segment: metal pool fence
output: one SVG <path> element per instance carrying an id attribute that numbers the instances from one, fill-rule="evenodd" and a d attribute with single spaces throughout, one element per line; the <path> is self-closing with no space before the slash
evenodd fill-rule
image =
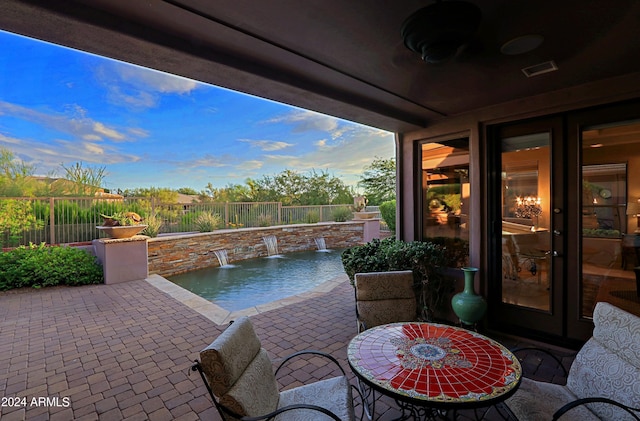
<path id="1" fill-rule="evenodd" d="M 90 241 L 105 235 L 95 228 L 103 223 L 102 215 L 112 215 L 118 212 L 135 212 L 146 218 L 154 214 L 162 223 L 159 233 L 198 232 L 198 215 L 210 213 L 219 215 L 221 222 L 219 228 L 261 227 L 302 223 L 330 222 L 334 220 L 334 214 L 339 210 L 352 210 L 350 205 L 283 206 L 280 202 L 232 202 L 218 203 L 208 202 L 186 203 L 165 203 L 149 198 L 132 197 L 116 198 L 70 197 L 30 198 L 18 197 L 10 198 L 2 197 L 0 201 L 0 242 L 3 247 L 13 247 L 32 243 L 63 244 Z M 377 207 L 367 207 L 372 211 L 378 211 Z M 381 229 L 385 229 L 385 225 L 381 223 Z"/>

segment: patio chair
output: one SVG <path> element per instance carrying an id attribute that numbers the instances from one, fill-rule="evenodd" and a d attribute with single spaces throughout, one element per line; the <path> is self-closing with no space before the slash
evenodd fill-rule
<path id="1" fill-rule="evenodd" d="M 417 319 L 417 307 L 416 298 L 413 286 L 414 282 L 413 272 L 409 270 L 397 271 L 362 273 L 355 274 L 356 313 L 358 332 L 361 332 L 369 328 L 384 324 L 396 322 L 409 322 Z"/>
<path id="2" fill-rule="evenodd" d="M 280 421 L 332 420 L 342 421 L 355 419 L 352 397 L 352 390 L 344 371 L 334 357 L 318 351 L 303 351 L 295 353 L 286 358 L 274 372 L 272 363 L 260 342 L 248 317 L 244 316 L 233 322 L 225 331 L 200 353 L 200 361 L 195 361 L 192 370 L 199 372 L 206 387 L 223 420 L 259 420 L 276 419 Z M 330 361 L 336 364 L 342 375 L 282 391 L 278 390 L 276 376 L 281 367 L 290 360 L 304 354 L 326 357 Z"/>
<path id="3" fill-rule="evenodd" d="M 605 302 L 597 302 L 593 315 L 594 327 L 593 335 L 577 353 L 566 378 L 566 385 L 547 383 L 524 378 L 517 392 L 505 402 L 510 411 L 520 420 L 575 420 L 579 421 L 598 420 L 633 420 L 640 421 L 640 339 L 640 318 Z M 535 348 L 521 348 L 512 351 L 533 350 L 547 353 L 565 370 L 560 361 L 555 355 L 544 350 Z"/>

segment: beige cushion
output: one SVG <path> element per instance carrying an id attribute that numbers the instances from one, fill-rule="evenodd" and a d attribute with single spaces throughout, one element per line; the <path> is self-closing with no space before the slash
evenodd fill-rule
<path id="1" fill-rule="evenodd" d="M 561 385 L 535 381 L 527 378 L 523 378 L 518 390 L 513 396 L 506 400 L 507 405 L 517 418 L 519 420 L 529 420 L 534 421 L 551 420 L 555 412 L 567 403 L 578 398 L 568 389 Z M 598 420 L 598 418 L 585 407 L 580 406 L 568 412 L 562 417 L 562 421 L 587 421 Z"/>
<path id="2" fill-rule="evenodd" d="M 204 350 L 200 352 L 201 364 L 213 391 L 216 396 L 220 396 L 226 393 L 260 351 L 261 344 L 247 316 L 238 319 L 233 323 Z"/>
<path id="3" fill-rule="evenodd" d="M 278 387 L 274 376 L 272 364 L 265 349 L 261 349 L 254 359 L 239 378 L 233 385 L 226 394 L 220 396 L 220 403 L 242 416 L 257 416 L 264 415 L 276 410 L 278 406 L 279 396 Z"/>
<path id="4" fill-rule="evenodd" d="M 640 318 L 604 302 L 598 302 L 594 311 L 594 327 L 593 337 L 583 346 L 572 364 L 567 381 L 567 386 L 578 398 L 595 397 L 605 397 L 635 408 L 640 408 Z M 621 420 L 632 419 L 630 415 L 615 406 L 603 404 L 588 404 L 589 408 L 602 419 L 611 420 Z"/>
<path id="5" fill-rule="evenodd" d="M 393 298 L 400 299 L 415 299 L 415 294 L 413 290 L 413 271 L 389 271 L 387 272 L 359 273 L 355 274 L 356 296 L 356 300 L 380 300 Z"/>
<path id="6" fill-rule="evenodd" d="M 355 274 L 356 303 L 359 320 L 368 328 L 388 323 L 412 321 L 416 319 L 416 300 L 413 285 L 413 271 L 390 271 L 388 272 L 361 273 Z"/>
<path id="7" fill-rule="evenodd" d="M 294 404 L 307 404 L 320 406 L 329 410 L 335 414 L 342 420 L 348 421 L 354 419 L 354 412 L 352 404 L 352 398 L 351 389 L 348 381 L 345 376 L 341 376 L 320 381 L 281 392 L 278 407 L 279 408 Z M 292 410 L 283 413 L 276 417 L 276 421 L 319 421 L 332 420 L 332 418 L 318 411 L 306 410 Z"/>
<path id="8" fill-rule="evenodd" d="M 634 408 L 640 408 L 640 318 L 604 302 L 598 302 L 594 311 L 594 330 L 593 335 L 578 352 L 569 372 L 566 386 L 534 381 L 525 378 L 517 392 L 505 402 L 520 420 L 534 420 L 551 419 L 553 414 L 566 404 L 579 398 L 598 397 L 608 398 Z M 566 420 L 586 421 L 591 419 L 610 420 L 633 420 L 632 416 L 613 405 L 596 403 L 575 407 L 560 418 Z"/>

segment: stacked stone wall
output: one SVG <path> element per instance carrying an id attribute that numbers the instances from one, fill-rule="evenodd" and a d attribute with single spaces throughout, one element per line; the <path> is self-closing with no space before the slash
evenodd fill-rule
<path id="1" fill-rule="evenodd" d="M 269 256 L 263 237 L 274 235 L 277 239 L 278 252 L 282 254 L 316 249 L 316 238 L 324 238 L 327 248 L 332 249 L 348 248 L 363 243 L 363 223 L 353 221 L 342 223 L 327 223 L 288 225 L 271 227 L 219 230 L 214 232 L 176 235 L 155 237 L 148 240 L 148 256 L 149 274 L 168 276 L 201 268 L 220 265 L 214 251 L 226 250 L 229 262 Z"/>

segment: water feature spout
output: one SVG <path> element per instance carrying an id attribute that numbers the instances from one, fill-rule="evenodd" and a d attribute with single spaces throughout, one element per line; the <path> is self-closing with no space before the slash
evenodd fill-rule
<path id="1" fill-rule="evenodd" d="M 317 247 L 317 251 L 322 252 L 328 252 L 329 250 L 327 249 L 325 240 L 323 237 L 319 237 L 314 239 Z"/>
<path id="2" fill-rule="evenodd" d="M 219 262 L 220 267 L 229 266 L 230 266 L 229 263 L 227 250 L 223 249 L 219 250 L 215 250 L 214 253 L 216 256 Z"/>
<path id="3" fill-rule="evenodd" d="M 268 255 L 270 257 L 274 257 L 279 256 L 277 241 L 277 240 L 276 236 L 272 235 L 271 236 L 267 236 L 263 237 L 263 240 L 266 246 Z"/>

